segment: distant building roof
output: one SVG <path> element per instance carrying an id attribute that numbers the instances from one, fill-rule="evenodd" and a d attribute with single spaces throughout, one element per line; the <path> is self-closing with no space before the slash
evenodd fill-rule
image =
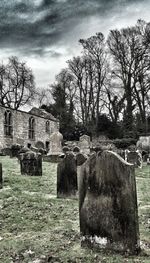
<path id="1" fill-rule="evenodd" d="M 45 110 L 34 107 L 29 111 L 27 112 L 22 110 L 16 109 L 18 110 L 10 108 L 6 106 L 0 105 L 0 107 L 4 108 L 9 110 L 16 111 L 32 115 L 36 115 L 35 116 L 51 120 L 56 122 L 60 121 L 59 120 L 55 118 L 52 114 L 45 111 Z"/>
<path id="2" fill-rule="evenodd" d="M 38 116 L 44 118 L 55 121 L 58 121 L 52 114 L 47 112 L 43 109 L 39 109 L 39 108 L 34 107 L 27 113 L 31 113 L 30 114 Z"/>

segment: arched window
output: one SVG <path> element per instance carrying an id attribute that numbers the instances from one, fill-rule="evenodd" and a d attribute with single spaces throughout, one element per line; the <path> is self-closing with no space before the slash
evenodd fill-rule
<path id="1" fill-rule="evenodd" d="M 46 121 L 46 132 L 49 133 L 50 131 L 50 122 L 48 121 Z"/>
<path id="2" fill-rule="evenodd" d="M 35 119 L 32 117 L 30 117 L 29 120 L 29 139 L 30 139 L 34 140 L 35 138 Z"/>
<path id="3" fill-rule="evenodd" d="M 7 136 L 11 137 L 12 135 L 13 130 L 12 123 L 12 114 L 8 109 L 6 112 L 5 110 L 4 119 L 4 134 Z"/>

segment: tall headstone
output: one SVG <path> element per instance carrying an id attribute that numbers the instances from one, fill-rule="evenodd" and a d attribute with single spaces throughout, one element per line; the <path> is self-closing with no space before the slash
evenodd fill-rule
<path id="1" fill-rule="evenodd" d="M 76 159 L 75 155 L 71 152 L 66 152 L 66 153 L 63 159 L 58 163 L 57 170 L 57 197 L 64 197 L 62 198 L 69 197 L 75 197 L 77 193 L 78 188 L 77 185 L 77 166 Z"/>
<path id="2" fill-rule="evenodd" d="M 40 153 L 36 153 L 31 151 L 30 151 L 20 154 L 20 159 L 19 157 L 20 162 L 21 172 L 22 175 L 39 176 L 42 176 L 42 157 Z"/>
<path id="3" fill-rule="evenodd" d="M 47 161 L 57 162 L 59 158 L 59 156 L 62 152 L 62 147 L 63 135 L 58 131 L 53 133 L 50 136 L 49 153 L 48 151 L 47 158 L 46 156 Z"/>
<path id="4" fill-rule="evenodd" d="M 80 150 L 81 153 L 90 154 L 90 148 L 91 144 L 90 140 L 90 136 L 86 135 L 82 135 L 79 140 L 79 144 Z"/>
<path id="5" fill-rule="evenodd" d="M 133 165 L 128 163 L 115 153 L 110 151 L 102 151 L 104 152 L 93 153 L 83 165 L 81 170 L 79 186 L 79 205 L 80 227 L 80 231 L 82 235 L 82 245 L 86 245 L 102 247 L 109 249 L 121 251 L 129 251 L 136 254 L 139 249 L 139 227 L 138 222 L 137 199 L 136 189 L 135 174 Z"/>
<path id="6" fill-rule="evenodd" d="M 2 164 L 0 162 L 0 190 L 2 187 L 3 182 L 2 171 Z"/>

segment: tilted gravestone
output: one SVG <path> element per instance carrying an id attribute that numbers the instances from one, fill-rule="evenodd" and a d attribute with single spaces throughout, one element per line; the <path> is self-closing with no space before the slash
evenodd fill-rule
<path id="1" fill-rule="evenodd" d="M 2 171 L 2 164 L 0 162 L 0 190 L 2 187 L 3 182 Z"/>
<path id="2" fill-rule="evenodd" d="M 77 166 L 76 159 L 75 155 L 71 152 L 66 152 L 66 153 L 63 159 L 58 163 L 57 170 L 57 197 L 72 197 L 76 196 L 78 188 L 77 185 Z"/>
<path id="3" fill-rule="evenodd" d="M 126 162 L 118 155 L 116 153 L 109 151 L 102 151 L 104 152 L 93 153 L 85 163 L 83 164 L 80 175 L 79 188 L 79 205 L 80 227 L 80 231 L 82 235 L 82 245 L 86 245 L 103 247 L 114 250 L 123 251 L 129 251 L 132 253 L 139 251 L 139 228 L 138 221 L 137 200 L 136 189 L 135 174 L 133 165 Z"/>
<path id="4" fill-rule="evenodd" d="M 86 135 L 82 135 L 79 140 L 79 144 L 80 150 L 81 153 L 90 154 L 90 148 L 91 144 L 90 140 L 90 136 Z"/>
<path id="5" fill-rule="evenodd" d="M 140 152 L 138 151 L 140 150 L 135 151 L 125 150 L 125 160 L 129 163 L 131 163 L 135 166 L 133 167 L 138 167 L 142 168 L 142 156 Z"/>
<path id="6" fill-rule="evenodd" d="M 21 172 L 22 175 L 39 176 L 42 176 L 42 157 L 40 153 L 36 153 L 31 151 L 30 151 L 20 154 L 20 159 L 19 157 L 20 162 Z"/>

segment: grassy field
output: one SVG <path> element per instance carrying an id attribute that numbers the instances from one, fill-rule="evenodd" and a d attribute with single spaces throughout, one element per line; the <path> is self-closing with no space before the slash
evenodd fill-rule
<path id="1" fill-rule="evenodd" d="M 131 262 L 138 263 L 143 262 L 147 263 L 150 262 L 150 166 L 145 166 L 142 170 L 136 169 L 139 216 L 141 243 L 142 251 L 139 256 L 134 256 L 106 253 L 104 251 L 92 250 L 85 248 L 81 248 L 80 243 L 78 204 L 78 200 L 60 199 L 56 199 L 56 164 L 47 163 L 43 163 L 43 177 L 29 177 L 20 175 L 20 168 L 17 159 L 11 159 L 8 157 L 0 157 L 0 161 L 3 165 L 3 169 L 4 183 L 3 188 L 0 192 L 0 263 L 17 263 L 26 262 L 30 263 L 59 262 L 77 263 L 82 262 L 97 262 L 101 263 L 122 262 Z"/>

